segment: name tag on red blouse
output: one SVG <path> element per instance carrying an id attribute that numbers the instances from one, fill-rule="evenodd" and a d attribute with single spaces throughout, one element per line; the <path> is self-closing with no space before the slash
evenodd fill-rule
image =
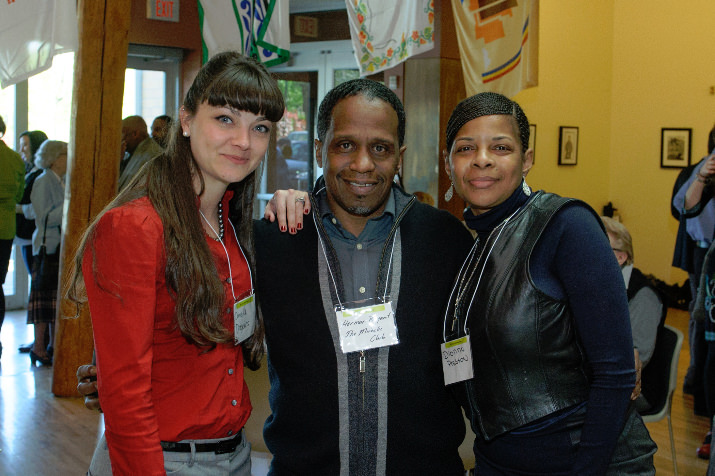
<path id="1" fill-rule="evenodd" d="M 255 330 L 256 314 L 255 294 L 251 294 L 247 297 L 239 300 L 235 302 L 233 307 L 234 323 L 234 336 L 236 345 L 246 340 L 252 336 Z"/>

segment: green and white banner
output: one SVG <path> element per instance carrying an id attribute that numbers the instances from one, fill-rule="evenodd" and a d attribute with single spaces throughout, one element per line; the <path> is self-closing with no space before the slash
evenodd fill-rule
<path id="1" fill-rule="evenodd" d="M 267 66 L 273 66 L 288 61 L 290 41 L 288 0 L 198 0 L 199 16 L 202 37 L 203 59 L 204 64 L 213 54 L 229 50 L 241 51 L 244 55 L 254 57 Z"/>

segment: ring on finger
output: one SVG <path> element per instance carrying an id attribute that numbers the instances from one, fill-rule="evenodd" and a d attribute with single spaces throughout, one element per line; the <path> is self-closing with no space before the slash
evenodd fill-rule
<path id="1" fill-rule="evenodd" d="M 299 198 L 295 198 L 295 203 L 300 202 L 304 203 L 305 201 L 305 197 L 297 197 Z"/>

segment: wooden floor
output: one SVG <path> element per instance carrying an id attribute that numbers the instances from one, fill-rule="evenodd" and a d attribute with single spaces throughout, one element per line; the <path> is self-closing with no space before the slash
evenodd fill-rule
<path id="1" fill-rule="evenodd" d="M 50 393 L 52 371 L 47 368 L 31 368 L 28 355 L 16 353 L 18 345 L 32 340 L 31 327 L 25 325 L 25 311 L 16 311 L 7 313 L 0 337 L 4 350 L 0 363 L 0 475 L 6 476 L 83 475 L 87 469 L 102 421 L 99 414 L 85 409 L 80 398 L 57 398 Z M 686 339 L 679 361 L 679 384 L 674 397 L 672 413 L 679 474 L 686 476 L 704 476 L 707 469 L 707 461 L 698 459 L 694 453 L 708 429 L 707 418 L 693 416 L 692 398 L 682 394 L 682 380 L 689 361 L 687 341 L 687 312 L 670 309 L 666 323 L 683 331 Z M 659 448 L 654 460 L 658 475 L 672 475 L 673 471 L 667 423 L 666 419 L 647 425 Z M 254 446 L 263 447 L 262 441 Z"/>

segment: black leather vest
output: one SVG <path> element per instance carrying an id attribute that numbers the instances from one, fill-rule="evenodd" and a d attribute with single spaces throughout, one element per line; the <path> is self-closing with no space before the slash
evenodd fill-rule
<path id="1" fill-rule="evenodd" d="M 535 196 L 505 224 L 496 228 L 481 247 L 481 254 L 471 268 L 477 270 L 471 276 L 463 310 L 458 310 L 460 335 L 464 326 L 464 314 L 468 311 L 468 325 L 474 364 L 474 379 L 459 384 L 455 390 L 469 417 L 476 432 L 488 440 L 499 435 L 586 400 L 589 389 L 589 378 L 584 355 L 577 338 L 570 311 L 566 302 L 553 299 L 535 288 L 529 272 L 529 261 L 535 245 L 554 214 L 562 207 L 573 200 L 538 191 Z M 454 315 L 454 302 L 451 302 L 448 315 Z M 475 295 L 474 290 L 479 279 L 479 284 Z"/>

